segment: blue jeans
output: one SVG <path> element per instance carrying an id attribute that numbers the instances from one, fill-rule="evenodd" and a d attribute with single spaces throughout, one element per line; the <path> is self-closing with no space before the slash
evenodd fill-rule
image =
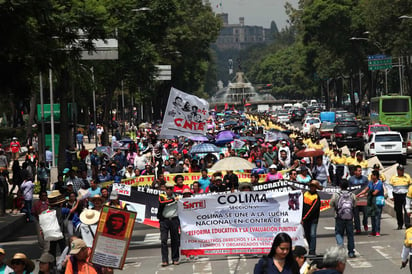
<path id="1" fill-rule="evenodd" d="M 361 230 L 360 221 L 360 212 L 362 212 L 363 216 L 362 223 L 364 227 L 368 225 L 368 221 L 367 220 L 368 216 L 367 215 L 367 211 L 366 206 L 356 206 L 354 209 L 354 218 L 355 230 Z"/>
<path id="2" fill-rule="evenodd" d="M 351 220 L 343 220 L 337 217 L 334 219 L 336 220 L 335 225 L 335 234 L 337 245 L 342 246 L 344 245 L 344 235 L 346 230 L 347 240 L 348 238 L 347 246 L 349 255 L 354 253 L 354 240 L 353 225 L 353 221 Z"/>
<path id="3" fill-rule="evenodd" d="M 309 244 L 309 250 L 310 254 L 315 253 L 316 253 L 316 247 L 317 227 L 317 223 L 314 223 L 318 220 L 315 220 L 311 221 L 307 221 L 303 223 L 304 230 L 305 234 L 305 237 Z"/>
<path id="4" fill-rule="evenodd" d="M 323 187 L 327 187 L 327 183 L 328 183 L 327 179 L 325 180 L 318 180 Z"/>
<path id="5" fill-rule="evenodd" d="M 373 216 L 371 217 L 372 225 L 372 232 L 379 233 L 380 233 L 380 225 L 382 210 L 383 206 L 376 206 L 375 212 L 375 216 Z"/>
<path id="6" fill-rule="evenodd" d="M 23 210 L 26 215 L 26 219 L 30 222 L 34 221 L 33 220 L 33 217 L 31 213 L 32 211 L 32 200 L 24 200 L 24 206 Z"/>

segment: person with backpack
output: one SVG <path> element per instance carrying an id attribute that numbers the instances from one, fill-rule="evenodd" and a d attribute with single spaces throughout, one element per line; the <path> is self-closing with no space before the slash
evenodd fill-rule
<path id="1" fill-rule="evenodd" d="M 356 203 L 356 195 L 348 191 L 348 180 L 342 180 L 340 185 L 341 191 L 333 194 L 330 203 L 331 208 L 335 208 L 336 212 L 335 223 L 335 235 L 337 243 L 340 247 L 344 245 L 344 235 L 346 230 L 347 239 L 348 257 L 355 258 L 354 249 L 354 231 L 353 226 L 354 210 Z"/>

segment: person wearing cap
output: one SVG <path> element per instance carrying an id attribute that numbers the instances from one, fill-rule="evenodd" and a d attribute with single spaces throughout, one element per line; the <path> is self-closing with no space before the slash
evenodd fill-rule
<path id="1" fill-rule="evenodd" d="M 359 165 L 363 168 L 361 169 L 367 169 L 368 167 L 368 162 L 365 158 L 364 160 L 364 156 L 363 152 L 360 152 L 360 151 L 356 153 L 356 162 L 355 160 L 354 165 Z"/>
<path id="2" fill-rule="evenodd" d="M 5 258 L 6 253 L 4 249 L 2 248 L 0 248 L 0 274 L 8 274 L 13 272 L 13 269 L 6 264 L 4 260 Z"/>
<path id="3" fill-rule="evenodd" d="M 384 198 L 384 191 L 382 182 L 379 179 L 379 172 L 373 169 L 371 177 L 372 180 L 368 183 L 368 186 L 355 196 L 358 198 L 367 196 L 368 215 L 371 216 L 372 230 L 369 236 L 375 236 L 380 237 L 380 226 L 382 210 L 383 206 L 381 203 L 379 206 L 375 200 Z"/>
<path id="4" fill-rule="evenodd" d="M 350 151 L 350 156 L 346 158 L 346 165 L 348 166 L 352 166 L 356 165 L 355 163 L 357 159 L 356 156 L 356 150 L 355 148 L 351 148 Z"/>
<path id="5" fill-rule="evenodd" d="M 394 203 L 394 209 L 396 213 L 397 223 L 397 229 L 402 229 L 403 225 L 407 226 L 410 224 L 408 214 L 407 216 L 405 207 L 406 203 L 406 197 L 408 190 L 412 183 L 410 175 L 404 172 L 404 166 L 399 164 L 397 167 L 397 174 L 392 176 L 389 183 L 392 188 L 392 192 Z"/>
<path id="6" fill-rule="evenodd" d="M 17 274 L 23 274 L 30 273 L 34 270 L 35 266 L 35 265 L 32 260 L 31 260 L 23 253 L 15 253 L 12 258 L 8 261 L 8 265 L 13 269 L 12 273 Z"/>
<path id="7" fill-rule="evenodd" d="M 227 186 L 224 182 L 221 176 L 214 176 L 214 177 L 210 186 L 209 187 L 209 192 L 224 192 L 228 190 Z"/>
<path id="8" fill-rule="evenodd" d="M 54 256 L 49 253 L 43 253 L 39 259 L 39 272 L 41 272 L 43 274 L 48 274 L 55 273 L 54 268 L 54 263 L 55 259 Z"/>
<path id="9" fill-rule="evenodd" d="M 335 150 L 334 151 L 334 156 L 332 156 L 331 161 L 333 164 L 338 165 L 345 165 L 346 163 L 346 157 L 342 155 L 342 149 L 340 148 Z"/>
<path id="10" fill-rule="evenodd" d="M 136 177 L 135 173 L 133 169 L 133 165 L 129 164 L 126 169 L 126 171 L 124 175 L 124 178 L 127 179 L 131 179 Z"/>
<path id="11" fill-rule="evenodd" d="M 306 274 L 310 268 L 310 264 L 307 262 L 306 257 L 307 251 L 305 247 L 299 245 L 295 245 L 292 250 L 293 256 L 298 265 L 300 274 Z"/>
<path id="12" fill-rule="evenodd" d="M 127 209 L 128 205 L 128 204 L 123 201 L 121 201 L 119 200 L 118 191 L 116 190 L 112 190 L 110 194 L 109 199 L 110 201 L 106 203 L 106 205 L 112 207 L 122 209 Z"/>
<path id="13" fill-rule="evenodd" d="M 309 244 L 309 255 L 316 255 L 317 225 L 319 220 L 321 200 L 317 190 L 322 190 L 323 188 L 317 180 L 313 180 L 309 182 L 309 191 L 304 192 L 303 203 L 302 220 L 301 222 L 304 229 L 305 237 Z"/>
<path id="14" fill-rule="evenodd" d="M 13 137 L 11 142 L 10 143 L 10 150 L 12 154 L 12 160 L 18 160 L 20 151 L 21 151 L 21 146 L 16 137 Z"/>
<path id="15" fill-rule="evenodd" d="M 159 208 L 157 216 L 159 220 L 160 227 L 161 241 L 161 245 L 162 267 L 169 266 L 168 243 L 168 235 L 170 231 L 172 257 L 172 261 L 174 265 L 179 265 L 179 259 L 180 235 L 179 233 L 180 223 L 178 216 L 178 207 L 177 202 L 180 198 L 173 191 L 175 186 L 169 182 L 165 184 L 166 190 L 166 194 L 161 193 L 159 196 Z"/>
<path id="16" fill-rule="evenodd" d="M 387 186 L 386 181 L 386 176 L 382 173 L 384 172 L 380 172 L 379 175 L 379 179 L 380 179 L 383 184 L 384 182 L 384 186 Z M 373 165 L 372 170 L 377 170 L 379 172 L 381 168 L 381 166 L 377 163 Z M 370 182 L 371 178 L 371 172 L 368 176 L 368 179 Z M 394 197 L 390 196 L 388 197 L 392 198 Z M 393 193 L 389 193 L 387 194 L 391 194 Z"/>
<path id="17" fill-rule="evenodd" d="M 265 181 L 266 182 L 277 180 L 279 180 L 283 179 L 283 177 L 282 173 L 278 172 L 277 167 L 275 164 L 271 164 L 273 165 L 269 166 L 269 172 L 267 174 Z"/>
<path id="18" fill-rule="evenodd" d="M 74 239 L 71 244 L 70 257 L 67 261 L 66 269 L 65 270 L 65 274 L 95 274 L 99 273 L 93 263 L 89 262 L 90 256 L 90 249 L 87 247 L 85 242 L 81 239 Z"/>
<path id="19" fill-rule="evenodd" d="M 368 225 L 368 219 L 366 207 L 366 203 L 367 203 L 366 199 L 362 198 L 358 199 L 357 204 L 354 209 L 354 219 L 355 231 L 356 235 L 361 233 L 360 220 L 360 212 L 362 212 L 363 216 L 362 224 L 363 224 L 365 232 L 367 232 L 369 228 Z M 354 175 L 351 176 L 348 181 L 350 187 L 357 186 L 365 186 L 367 185 L 369 181 L 367 177 L 363 175 L 362 174 L 362 170 L 361 166 L 355 166 L 354 169 Z"/>

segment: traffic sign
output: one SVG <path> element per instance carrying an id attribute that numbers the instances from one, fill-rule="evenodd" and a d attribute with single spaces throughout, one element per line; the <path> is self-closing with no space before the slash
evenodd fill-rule
<path id="1" fill-rule="evenodd" d="M 392 58 L 393 57 L 380 54 L 381 55 L 374 55 L 368 56 L 368 70 L 374 71 L 375 70 L 380 70 L 391 69 L 392 67 Z"/>

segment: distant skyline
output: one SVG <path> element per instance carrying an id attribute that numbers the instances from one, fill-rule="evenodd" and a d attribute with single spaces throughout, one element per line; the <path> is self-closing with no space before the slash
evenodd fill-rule
<path id="1" fill-rule="evenodd" d="M 235 24 L 239 23 L 239 17 L 245 17 L 245 25 L 251 25 L 262 26 L 265 28 L 270 28 L 271 21 L 275 21 L 278 28 L 280 30 L 286 26 L 288 17 L 285 12 L 284 4 L 287 2 L 291 3 L 293 7 L 298 7 L 298 0 L 227 0 L 209 0 L 215 13 L 228 13 L 229 17 L 229 24 Z"/>

